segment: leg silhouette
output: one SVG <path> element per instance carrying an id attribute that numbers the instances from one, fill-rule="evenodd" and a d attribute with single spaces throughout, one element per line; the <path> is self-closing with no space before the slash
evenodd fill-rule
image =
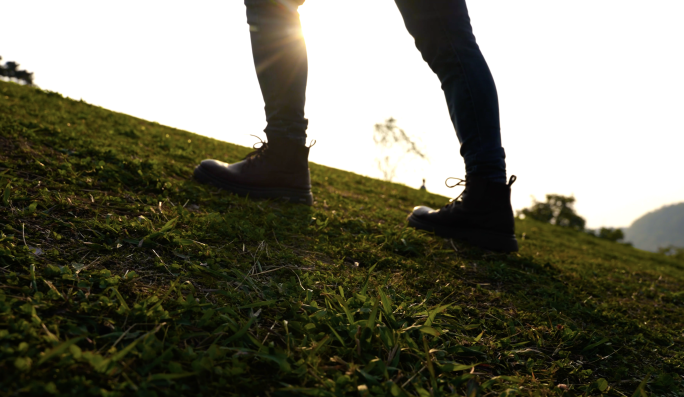
<path id="1" fill-rule="evenodd" d="M 465 186 L 463 193 L 440 210 L 420 206 L 415 208 L 408 218 L 408 225 L 433 232 L 444 237 L 460 239 L 484 248 L 503 251 L 517 251 L 518 247 L 514 232 L 513 213 L 510 202 L 510 189 L 515 177 L 506 183 L 505 154 L 501 144 L 498 98 L 493 78 L 473 34 L 465 0 L 395 0 L 406 26 L 423 58 L 440 80 L 454 127 L 461 145 L 460 152 L 464 159 L 466 168 L 466 180 L 461 180 L 454 186 Z"/>
<path id="2" fill-rule="evenodd" d="M 245 0 L 255 68 L 265 104 L 267 142 L 260 142 L 260 147 L 241 162 L 230 164 L 211 159 L 203 161 L 194 171 L 195 178 L 204 183 L 209 183 L 241 195 L 248 195 L 254 198 L 281 198 L 295 202 L 309 204 L 313 203 L 308 165 L 309 148 L 305 146 L 306 132 L 308 122 L 304 115 L 305 97 L 307 78 L 307 54 L 297 8 L 304 0 Z"/>

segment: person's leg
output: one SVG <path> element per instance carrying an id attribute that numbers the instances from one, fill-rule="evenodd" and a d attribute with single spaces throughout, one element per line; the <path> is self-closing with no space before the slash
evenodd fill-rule
<path id="1" fill-rule="evenodd" d="M 495 181 L 505 183 L 506 175 L 504 150 L 501 145 L 498 100 L 496 89 L 492 76 L 473 34 L 465 0 L 395 0 L 409 32 L 415 39 L 415 43 L 423 58 L 441 81 L 451 118 L 461 145 L 460 152 L 465 161 L 467 176 L 482 176 Z"/>
<path id="2" fill-rule="evenodd" d="M 267 124 L 265 131 L 269 139 L 276 138 L 284 138 L 297 139 L 304 143 L 308 121 L 304 116 L 305 96 L 308 70 L 306 49 L 297 8 L 304 0 L 245 0 L 255 67 L 264 101 Z"/>
<path id="3" fill-rule="evenodd" d="M 309 147 L 305 146 L 307 121 L 304 115 L 305 96 L 307 77 L 307 55 L 297 9 L 305 0 L 245 0 L 255 67 L 265 104 L 267 142 L 262 142 L 262 146 L 242 161 L 233 164 L 211 159 L 205 160 L 195 168 L 194 176 L 198 181 L 211 184 L 235 193 L 253 198 L 280 198 L 295 202 L 313 204 L 308 163 Z"/>
<path id="4" fill-rule="evenodd" d="M 460 151 L 466 166 L 466 179 L 460 183 L 465 189 L 459 200 L 455 200 L 439 210 L 417 206 L 408 217 L 409 226 L 430 231 L 444 237 L 460 239 L 484 248 L 509 252 L 518 250 L 514 229 L 513 213 L 510 202 L 510 188 L 516 177 L 506 184 L 505 155 L 501 143 L 497 92 L 492 76 L 473 35 L 465 0 L 395 0 L 402 14 L 406 26 L 422 56 L 441 81 L 451 118 L 461 145 Z"/>

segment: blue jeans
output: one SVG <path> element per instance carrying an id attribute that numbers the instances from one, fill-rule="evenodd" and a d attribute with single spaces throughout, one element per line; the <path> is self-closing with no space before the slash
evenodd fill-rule
<path id="1" fill-rule="evenodd" d="M 505 182 L 506 175 L 505 154 L 501 144 L 498 98 L 495 84 L 489 69 L 473 35 L 465 0 L 395 0 L 406 26 L 423 58 L 440 80 L 454 127 L 461 146 L 460 152 L 465 162 L 467 175 L 478 175 L 500 182 Z M 297 9 L 305 0 L 245 0 L 255 66 L 265 105 L 267 124 L 265 131 L 268 137 L 305 138 L 308 122 L 304 114 L 307 73 L 307 56 Z"/>

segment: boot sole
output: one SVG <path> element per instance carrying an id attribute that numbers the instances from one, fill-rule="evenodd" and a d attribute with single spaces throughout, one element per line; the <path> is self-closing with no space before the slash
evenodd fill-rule
<path id="1" fill-rule="evenodd" d="M 246 185 L 228 182 L 215 177 L 201 169 L 198 165 L 194 171 L 193 175 L 196 180 L 202 183 L 209 184 L 227 190 L 240 196 L 253 198 L 266 199 L 282 199 L 291 202 L 305 204 L 310 206 L 313 205 L 313 196 L 310 189 L 278 188 L 262 187 Z"/>
<path id="2" fill-rule="evenodd" d="M 410 214 L 407 219 L 409 226 L 419 229 L 434 233 L 440 237 L 456 239 L 478 247 L 494 251 L 505 252 L 517 252 L 519 249 L 517 240 L 514 234 L 507 234 L 475 229 L 459 229 L 438 225 L 429 224 L 418 219 Z"/>

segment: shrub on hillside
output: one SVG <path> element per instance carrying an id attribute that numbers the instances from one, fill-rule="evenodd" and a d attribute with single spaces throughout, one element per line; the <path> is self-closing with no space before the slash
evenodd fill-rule
<path id="1" fill-rule="evenodd" d="M 618 228 L 609 228 L 603 227 L 597 232 L 597 237 L 608 240 L 616 242 L 624 239 L 624 234 L 622 230 Z"/>
<path id="2" fill-rule="evenodd" d="M 632 247 L 634 245 L 630 242 L 623 241 L 625 237 L 622 228 L 610 228 L 602 227 L 599 229 L 586 229 L 585 232 L 592 236 L 602 239 L 628 246 Z"/>
<path id="3" fill-rule="evenodd" d="M 672 257 L 676 259 L 684 260 L 684 247 L 678 247 L 671 245 L 670 246 L 658 248 L 658 253 L 659 253 Z"/>

